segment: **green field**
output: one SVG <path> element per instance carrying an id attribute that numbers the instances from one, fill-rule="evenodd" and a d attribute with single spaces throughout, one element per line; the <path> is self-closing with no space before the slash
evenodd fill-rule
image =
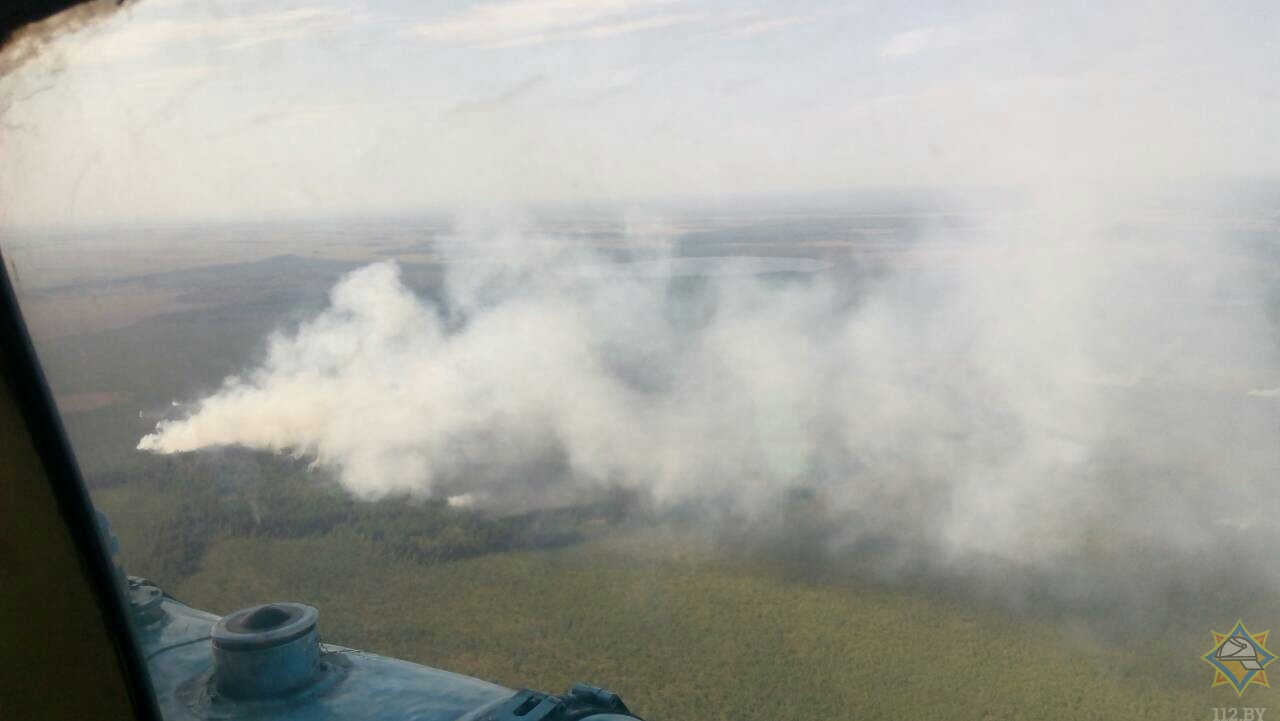
<path id="1" fill-rule="evenodd" d="M 195 564 L 175 564 L 163 519 L 183 515 L 170 506 L 178 493 L 129 483 L 99 492 L 97 498 L 116 522 L 132 572 L 169 574 L 157 580 L 188 604 L 223 613 L 251 604 L 293 599 L 319 606 L 323 639 L 510 684 L 556 690 L 582 680 L 610 686 L 648 718 L 770 719 L 793 718 L 930 719 L 1207 719 L 1215 706 L 1270 707 L 1273 691 L 1252 686 L 1240 702 L 1227 688 L 1210 689 L 1211 669 L 1196 657 L 1209 646 L 1209 628 L 1161 626 L 1111 639 L 1086 618 L 1041 617 L 927 591 L 812 571 L 799 578 L 784 562 L 737 553 L 669 525 L 595 529 L 571 544 L 549 549 L 483 551 L 423 557 L 406 553 L 386 535 L 368 532 L 369 517 L 345 517 L 314 533 L 316 519 L 355 504 L 324 493 L 307 490 L 280 505 L 261 504 L 259 521 L 271 530 L 217 530 L 195 551 Z M 437 526 L 437 533 L 462 543 L 469 515 L 423 505 L 413 513 L 456 518 Z M 295 503 L 304 510 L 285 520 L 278 514 Z M 1266 620 L 1245 620 L 1260 630 Z"/>

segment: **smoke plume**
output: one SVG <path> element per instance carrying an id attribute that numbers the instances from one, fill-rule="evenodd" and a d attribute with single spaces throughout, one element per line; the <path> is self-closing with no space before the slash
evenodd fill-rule
<path id="1" fill-rule="evenodd" d="M 1224 530 L 1273 518 L 1277 507 L 1270 487 L 1280 460 L 1278 425 L 1276 339 L 1254 255 L 1215 222 L 1168 216 L 1128 218 L 1040 202 L 1014 212 L 974 216 L 962 227 L 926 229 L 870 271 L 857 244 L 830 264 L 788 265 L 781 274 L 762 258 L 689 261 L 671 256 L 636 264 L 574 250 L 532 232 L 500 234 L 502 258 L 451 262 L 445 287 L 431 296 L 411 291 L 394 261 L 352 271 L 332 289 L 330 306 L 312 320 L 272 336 L 265 360 L 197 403 L 188 418 L 162 422 L 138 447 L 164 454 L 232 444 L 312 457 L 358 498 L 445 494 L 467 504 L 522 495 L 525 499 L 618 486 L 638 490 L 660 506 L 712 502 L 749 517 L 762 515 L 799 487 L 817 494 L 826 506 L 859 521 L 845 533 L 883 535 L 957 552 L 1030 562 L 1089 552 L 1093 544 L 1191 550 Z M 464 231 L 461 245 L 493 241 L 489 231 Z"/>

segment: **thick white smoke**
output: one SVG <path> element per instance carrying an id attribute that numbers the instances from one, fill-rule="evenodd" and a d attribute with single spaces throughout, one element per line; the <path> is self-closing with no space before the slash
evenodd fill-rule
<path id="1" fill-rule="evenodd" d="M 620 485 L 642 490 L 661 503 L 715 499 L 749 514 L 770 507 L 794 487 L 814 488 L 834 508 L 856 514 L 865 530 L 1018 560 L 1075 552 L 1100 532 L 1113 542 L 1194 545 L 1214 518 L 1261 519 L 1276 510 L 1266 487 L 1280 459 L 1274 399 L 1248 391 L 1277 386 L 1276 343 L 1250 259 L 1212 227 L 1162 221 L 1138 233 L 1044 207 L 998 217 L 906 246 L 887 274 L 853 274 L 836 267 L 785 280 L 727 272 L 695 282 L 562 250 L 542 237 L 516 238 L 502 260 L 454 262 L 440 303 L 413 294 L 391 261 L 355 270 L 336 285 L 326 312 L 272 338 L 265 361 L 200 402 L 186 419 L 162 422 L 138 447 L 165 454 L 231 444 L 314 457 L 357 496 L 371 499 L 393 494 L 455 494 L 469 503 L 512 492 L 525 477 L 549 489 Z"/>

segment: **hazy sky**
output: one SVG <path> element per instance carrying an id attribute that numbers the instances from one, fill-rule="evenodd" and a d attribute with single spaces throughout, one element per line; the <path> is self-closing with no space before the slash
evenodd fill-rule
<path id="1" fill-rule="evenodd" d="M 61 40 L 38 61 L 1 80 L 0 211 L 11 224 L 404 210 L 420 208 L 770 191 L 838 190 L 870 185 L 939 185 L 1103 178 L 1150 179 L 1280 175 L 1280 32 L 1280 6 L 1273 2 L 1028 3 L 970 2 L 695 2 L 691 0 L 497 0 L 492 2 L 141 0 L 107 20 Z"/>

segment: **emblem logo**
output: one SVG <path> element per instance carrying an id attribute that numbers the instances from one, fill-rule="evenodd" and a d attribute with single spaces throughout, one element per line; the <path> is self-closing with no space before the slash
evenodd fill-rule
<path id="1" fill-rule="evenodd" d="M 1249 632 L 1242 621 L 1238 621 L 1234 629 L 1225 635 L 1211 630 L 1214 638 L 1214 647 L 1200 657 L 1216 669 L 1212 686 L 1229 685 L 1234 688 L 1238 696 L 1242 695 L 1245 688 L 1254 683 L 1269 688 L 1265 669 L 1276 657 L 1267 650 L 1265 645 L 1269 631 L 1254 633 Z"/>

